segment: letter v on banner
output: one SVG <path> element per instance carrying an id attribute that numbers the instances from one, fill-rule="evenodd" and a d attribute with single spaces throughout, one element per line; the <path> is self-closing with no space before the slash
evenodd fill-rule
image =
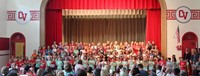
<path id="1" fill-rule="evenodd" d="M 176 20 L 181 23 L 186 23 L 190 21 L 191 17 L 191 12 L 189 8 L 185 6 L 183 6 L 179 7 L 176 11 Z"/>

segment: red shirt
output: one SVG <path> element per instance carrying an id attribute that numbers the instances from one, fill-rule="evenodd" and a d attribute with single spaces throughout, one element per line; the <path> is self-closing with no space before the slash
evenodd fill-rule
<path id="1" fill-rule="evenodd" d="M 40 68 L 45 69 L 46 67 L 46 62 L 44 61 L 42 61 L 42 66 L 41 64 Z"/>
<path id="2" fill-rule="evenodd" d="M 28 61 L 29 63 L 33 65 L 34 63 L 35 65 L 35 59 L 32 59 Z"/>
<path id="3" fill-rule="evenodd" d="M 59 49 L 56 51 L 59 53 L 62 51 Z"/>
<path id="4" fill-rule="evenodd" d="M 180 70 L 186 70 L 186 65 L 188 64 L 184 61 L 180 61 L 179 66 L 180 66 Z"/>
<path id="5" fill-rule="evenodd" d="M 20 62 L 18 61 L 14 63 L 17 64 L 15 65 L 19 67 L 20 65 L 19 66 Z"/>
<path id="6" fill-rule="evenodd" d="M 164 60 L 160 60 L 159 63 L 159 65 L 164 66 L 166 65 L 166 61 Z"/>
<path id="7" fill-rule="evenodd" d="M 33 59 L 28 61 L 31 63 L 35 63 L 35 60 Z"/>
<path id="8" fill-rule="evenodd" d="M 18 64 L 18 67 L 22 67 L 24 65 L 24 61 L 20 61 Z"/>
<path id="9" fill-rule="evenodd" d="M 26 74 L 29 76 L 29 75 L 32 76 L 37 76 L 32 72 L 27 72 Z"/>
<path id="10" fill-rule="evenodd" d="M 9 62 L 5 65 L 8 67 L 12 66 L 11 65 L 11 63 Z"/>
<path id="11" fill-rule="evenodd" d="M 54 61 L 51 62 L 51 67 L 56 67 L 56 62 Z"/>
<path id="12" fill-rule="evenodd" d="M 74 64 L 74 60 L 72 59 L 68 61 L 70 62 L 68 63 Z"/>

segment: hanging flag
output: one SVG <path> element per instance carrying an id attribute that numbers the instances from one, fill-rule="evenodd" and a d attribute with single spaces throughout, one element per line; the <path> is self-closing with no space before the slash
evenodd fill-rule
<path id="1" fill-rule="evenodd" d="M 180 34 L 179 25 L 176 30 L 176 35 L 177 43 L 180 43 Z"/>

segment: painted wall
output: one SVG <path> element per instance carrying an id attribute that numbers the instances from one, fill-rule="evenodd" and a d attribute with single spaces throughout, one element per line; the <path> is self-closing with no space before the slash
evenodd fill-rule
<path id="1" fill-rule="evenodd" d="M 39 25 L 39 20 L 34 20 L 36 21 L 31 21 L 27 23 L 22 25 L 23 24 L 18 23 L 15 21 L 7 21 L 7 37 L 11 37 L 13 33 L 18 32 L 22 33 L 25 36 L 26 40 L 26 54 L 29 58 L 30 57 L 34 49 L 38 49 L 39 45 L 40 33 L 39 28 L 40 30 Z M 33 0 L 35 1 L 29 0 L 7 0 L 7 11 L 16 11 L 25 7 L 26 9 L 31 10 L 38 10 L 40 9 L 41 1 L 43 0 Z"/>
<path id="2" fill-rule="evenodd" d="M 7 20 L 7 0 L 1 0 L 0 5 L 0 37 L 5 37 L 6 35 L 7 30 L 6 32 L 7 29 L 6 26 L 7 25 L 6 20 L 7 22 L 6 18 Z"/>
<path id="3" fill-rule="evenodd" d="M 9 39 L 4 37 L 7 37 L 7 26 L 6 28 L 7 22 L 7 0 L 1 0 L 0 3 L 0 61 L 1 59 L 0 64 L 0 68 L 5 65 L 8 61 L 9 57 L 9 44 L 8 46 L 9 41 L 8 43 Z"/>
<path id="4" fill-rule="evenodd" d="M 181 23 L 176 20 L 167 20 L 167 56 L 170 57 L 174 54 L 178 57 L 177 58 L 181 56 L 182 56 L 182 54 L 181 50 L 178 50 L 176 49 L 177 41 L 175 36 L 174 38 L 176 30 L 178 25 L 179 25 L 180 31 L 180 39 L 181 39 L 180 41 L 182 41 L 182 36 L 187 32 L 192 32 L 196 33 L 197 36 L 200 37 L 200 31 L 199 33 L 200 24 L 200 20 L 190 20 L 189 22 L 185 23 Z M 167 8 L 168 10 L 175 9 L 175 10 L 179 8 L 178 7 L 182 6 L 186 6 L 190 8 L 191 10 L 194 9 L 199 9 L 200 11 L 200 5 L 199 7 L 200 0 L 165 0 L 166 2 Z M 198 44 L 200 44 L 200 38 L 198 38 Z M 200 45 L 198 46 L 199 48 L 200 46 Z M 182 44 L 181 42 L 179 43 Z"/>

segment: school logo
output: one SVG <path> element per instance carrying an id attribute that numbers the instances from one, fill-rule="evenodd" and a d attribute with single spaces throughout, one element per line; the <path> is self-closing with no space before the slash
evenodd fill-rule
<path id="1" fill-rule="evenodd" d="M 191 12 L 189 8 L 185 6 L 183 6 L 179 7 L 176 11 L 176 20 L 180 22 L 181 23 L 186 23 L 190 21 L 191 17 Z"/>
<path id="2" fill-rule="evenodd" d="M 25 9 L 19 9 L 21 10 L 17 10 L 15 14 L 16 21 L 21 24 L 25 24 L 29 22 L 30 22 L 31 17 L 30 12 L 29 10 Z"/>

